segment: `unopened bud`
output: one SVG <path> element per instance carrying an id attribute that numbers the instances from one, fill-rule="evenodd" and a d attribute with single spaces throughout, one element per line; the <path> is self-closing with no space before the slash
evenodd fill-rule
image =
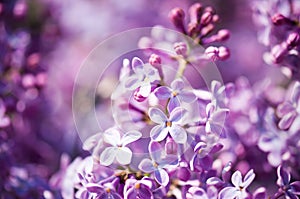
<path id="1" fill-rule="evenodd" d="M 219 30 L 217 34 L 218 36 L 218 41 L 224 41 L 228 39 L 229 39 L 230 35 L 230 34 L 229 30 L 223 29 L 221 30 Z"/>
<path id="2" fill-rule="evenodd" d="M 298 33 L 294 32 L 292 33 L 290 33 L 286 41 L 287 44 L 289 49 L 293 48 L 299 45 L 300 39 L 300 37 Z"/>
<path id="3" fill-rule="evenodd" d="M 213 61 L 221 60 L 225 60 L 230 57 L 230 52 L 228 48 L 222 46 L 218 48 L 219 47 L 215 47 L 212 46 L 208 47 L 205 51 L 205 53 L 209 59 Z"/>
<path id="4" fill-rule="evenodd" d="M 200 3 L 196 3 L 194 4 L 189 8 L 190 22 L 194 23 L 198 23 L 200 21 L 201 15 L 202 5 Z"/>
<path id="5" fill-rule="evenodd" d="M 161 65 L 162 64 L 161 57 L 159 55 L 155 54 L 151 54 L 150 58 L 149 59 L 149 63 L 158 70 L 160 78 L 163 79 L 164 77 Z"/>
<path id="6" fill-rule="evenodd" d="M 212 22 L 213 17 L 213 13 L 209 11 L 206 12 L 205 11 L 201 17 L 201 20 L 200 21 L 201 25 L 205 26 Z"/>
<path id="7" fill-rule="evenodd" d="M 287 47 L 287 46 L 286 42 L 282 42 L 284 43 L 275 46 L 271 49 L 271 53 L 274 59 L 273 60 L 274 63 L 278 63 L 282 62 L 284 57 L 287 53 L 288 52 Z"/>
<path id="8" fill-rule="evenodd" d="M 185 43 L 181 42 L 178 42 L 174 44 L 174 49 L 176 53 L 176 54 L 185 56 L 187 53 L 187 45 Z"/>
<path id="9" fill-rule="evenodd" d="M 292 20 L 279 13 L 276 14 L 272 16 L 272 20 L 273 24 L 277 26 L 286 25 L 295 25 L 296 23 Z"/>
<path id="10" fill-rule="evenodd" d="M 171 10 L 169 14 L 169 17 L 171 21 L 177 29 L 183 33 L 186 33 L 184 25 L 184 21 L 185 15 L 184 11 L 180 8 L 175 8 Z"/>
<path id="11" fill-rule="evenodd" d="M 172 137 L 167 137 L 167 138 L 165 146 L 165 150 L 167 154 L 177 154 L 177 144 Z"/>

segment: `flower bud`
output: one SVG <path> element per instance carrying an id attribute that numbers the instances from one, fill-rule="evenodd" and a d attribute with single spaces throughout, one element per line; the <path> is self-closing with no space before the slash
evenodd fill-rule
<path id="1" fill-rule="evenodd" d="M 174 49 L 176 53 L 176 54 L 184 56 L 187 54 L 187 45 L 185 43 L 181 42 L 178 42 L 174 44 Z"/>
<path id="2" fill-rule="evenodd" d="M 287 47 L 287 46 L 286 42 L 281 43 L 283 44 L 276 45 L 271 49 L 271 53 L 273 57 L 273 61 L 274 63 L 278 63 L 282 62 L 284 57 L 287 53 L 288 52 Z"/>
<path id="3" fill-rule="evenodd" d="M 194 4 L 189 8 L 190 22 L 194 23 L 198 23 L 200 21 L 201 15 L 202 5 L 200 3 L 196 3 Z"/>
<path id="4" fill-rule="evenodd" d="M 222 46 L 218 48 L 219 47 L 215 47 L 211 46 L 209 47 L 205 50 L 206 57 L 207 56 L 210 60 L 214 61 L 221 60 L 225 60 L 230 57 L 230 52 L 228 48 Z"/>
<path id="5" fill-rule="evenodd" d="M 219 30 L 217 34 L 218 38 L 218 41 L 224 41 L 228 39 L 229 39 L 230 35 L 230 34 L 229 30 L 223 29 L 221 30 Z"/>
<path id="6" fill-rule="evenodd" d="M 177 29 L 183 33 L 186 33 L 184 25 L 184 21 L 185 15 L 184 11 L 180 8 L 175 8 L 171 10 L 169 14 L 169 17 L 171 21 Z"/>
<path id="7" fill-rule="evenodd" d="M 206 12 L 205 11 L 201 17 L 201 20 L 200 21 L 201 25 L 205 26 L 212 22 L 213 17 L 213 13 L 209 11 Z"/>
<path id="8" fill-rule="evenodd" d="M 278 13 L 272 16 L 272 20 L 273 24 L 277 26 L 286 25 L 295 25 L 295 22 L 292 20 L 288 18 L 281 14 Z"/>
<path id="9" fill-rule="evenodd" d="M 300 37 L 298 33 L 294 32 L 292 33 L 290 33 L 286 41 L 288 48 L 291 49 L 299 45 Z"/>
<path id="10" fill-rule="evenodd" d="M 186 166 L 183 166 L 179 167 L 177 171 L 177 175 L 178 179 L 182 180 L 183 181 L 188 181 L 190 179 L 191 175 L 189 168 Z"/>
<path id="11" fill-rule="evenodd" d="M 159 55 L 155 54 L 151 54 L 150 59 L 149 57 L 149 61 L 150 65 L 151 65 L 157 69 L 160 77 L 162 80 L 164 77 L 161 65 L 161 57 Z"/>
<path id="12" fill-rule="evenodd" d="M 177 144 L 173 139 L 172 137 L 167 137 L 166 143 L 165 146 L 165 150 L 167 154 L 177 154 Z"/>

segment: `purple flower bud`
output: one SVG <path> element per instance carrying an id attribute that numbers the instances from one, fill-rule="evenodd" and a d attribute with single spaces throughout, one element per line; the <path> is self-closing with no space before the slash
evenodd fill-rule
<path id="1" fill-rule="evenodd" d="M 205 50 L 205 54 L 207 55 L 209 59 L 213 61 L 222 60 L 227 60 L 225 59 L 229 58 L 230 54 L 229 49 L 225 47 L 222 46 L 218 48 L 219 47 L 215 47 L 211 46 L 209 47 Z"/>
<path id="2" fill-rule="evenodd" d="M 198 35 L 198 25 L 199 24 L 195 23 L 192 22 L 188 24 L 188 32 L 189 36 L 194 37 Z"/>
<path id="3" fill-rule="evenodd" d="M 185 15 L 184 11 L 180 8 L 175 8 L 171 10 L 169 14 L 169 17 L 171 21 L 177 29 L 183 33 L 187 33 L 186 32 L 184 25 L 184 21 Z"/>
<path id="4" fill-rule="evenodd" d="M 165 150 L 167 154 L 177 154 L 177 144 L 172 137 L 168 136 L 166 142 L 165 146 Z"/>
<path id="5" fill-rule="evenodd" d="M 182 42 L 177 42 L 179 43 L 175 43 L 174 46 L 175 51 L 178 55 L 182 55 L 185 56 L 187 52 L 187 46 L 186 44 Z"/>
<path id="6" fill-rule="evenodd" d="M 213 13 L 209 10 L 205 12 L 204 12 L 202 16 L 201 15 L 201 19 L 200 21 L 201 25 L 205 26 L 212 22 L 213 18 Z"/>
<path id="7" fill-rule="evenodd" d="M 294 32 L 292 33 L 290 33 L 286 41 L 287 45 L 288 45 L 288 49 L 290 49 L 299 45 L 300 37 L 298 33 Z"/>
<path id="8" fill-rule="evenodd" d="M 224 41 L 228 39 L 229 39 L 230 35 L 230 34 L 229 30 L 223 29 L 221 30 L 219 30 L 217 34 L 218 38 L 218 41 Z"/>
<path id="9" fill-rule="evenodd" d="M 161 66 L 161 59 L 159 55 L 155 54 L 151 54 L 150 59 L 149 57 L 149 62 L 152 66 L 156 67 L 156 68 Z"/>
<path id="10" fill-rule="evenodd" d="M 278 63 L 282 62 L 282 61 L 284 57 L 287 53 L 288 52 L 287 47 L 287 45 L 284 41 L 282 44 L 274 46 L 271 50 L 271 53 L 274 59 L 274 61 L 273 59 L 274 63 Z"/>
<path id="11" fill-rule="evenodd" d="M 286 25 L 293 25 L 296 23 L 290 19 L 279 13 L 276 14 L 272 16 L 272 20 L 273 24 L 277 26 Z"/>
<path id="12" fill-rule="evenodd" d="M 190 21 L 193 23 L 198 23 L 200 21 L 202 6 L 200 3 L 196 3 L 192 5 L 189 9 Z"/>

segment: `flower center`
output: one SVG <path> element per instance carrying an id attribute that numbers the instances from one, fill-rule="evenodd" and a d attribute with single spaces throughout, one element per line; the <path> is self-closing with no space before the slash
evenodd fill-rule
<path id="1" fill-rule="evenodd" d="M 170 121 L 166 121 L 166 125 L 167 127 L 171 127 L 172 126 L 172 122 Z"/>
<path id="2" fill-rule="evenodd" d="M 111 191 L 110 187 L 109 189 L 108 187 L 106 190 L 107 193 L 110 193 Z"/>
<path id="3" fill-rule="evenodd" d="M 144 78 L 144 82 L 149 82 L 150 80 L 147 76 Z"/>
<path id="4" fill-rule="evenodd" d="M 140 183 L 136 183 L 135 185 L 135 189 L 140 189 Z"/>
<path id="5" fill-rule="evenodd" d="M 155 162 L 154 161 L 153 165 L 156 169 L 158 166 L 159 165 Z"/>
<path id="6" fill-rule="evenodd" d="M 173 97 L 175 97 L 179 94 L 175 91 L 172 92 Z"/>

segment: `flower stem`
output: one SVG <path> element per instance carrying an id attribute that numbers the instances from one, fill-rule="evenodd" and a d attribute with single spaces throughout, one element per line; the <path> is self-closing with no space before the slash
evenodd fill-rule
<path id="1" fill-rule="evenodd" d="M 185 59 L 181 58 L 178 59 L 179 65 L 179 67 L 177 71 L 176 78 L 180 78 L 182 77 L 187 65 L 187 61 Z"/>

